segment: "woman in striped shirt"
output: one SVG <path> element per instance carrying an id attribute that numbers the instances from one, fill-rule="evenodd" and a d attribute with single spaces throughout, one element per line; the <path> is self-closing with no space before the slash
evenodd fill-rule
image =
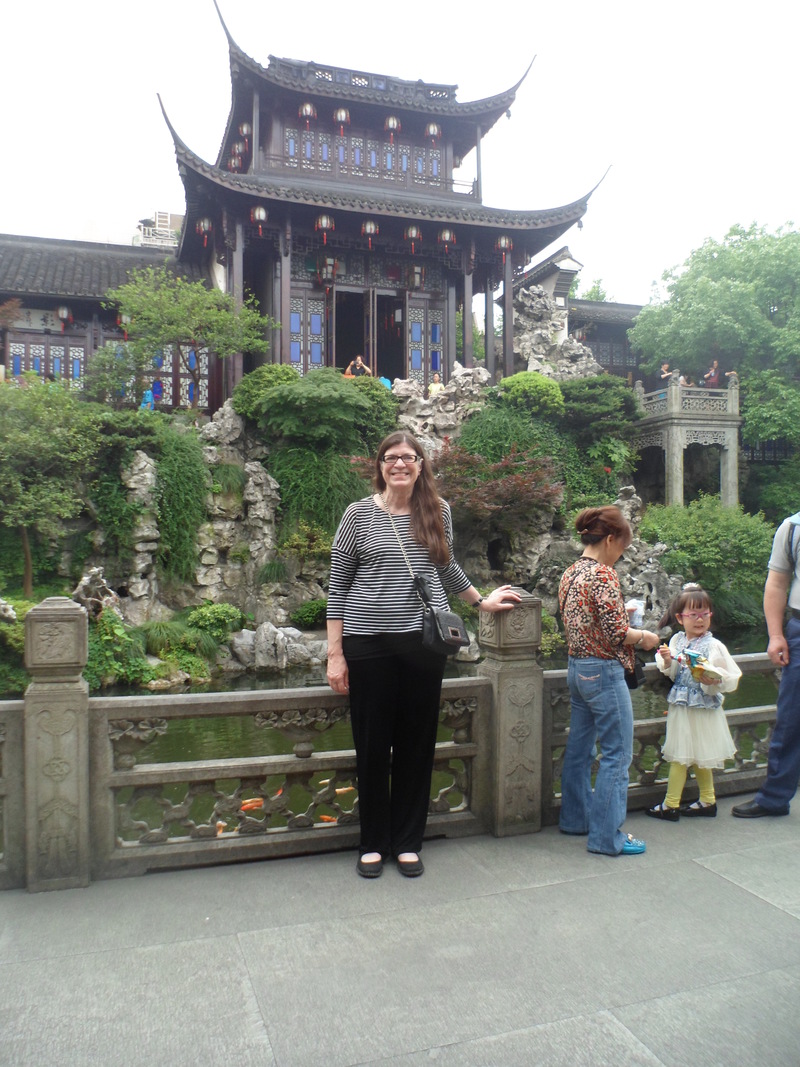
<path id="1" fill-rule="evenodd" d="M 448 610 L 446 589 L 481 611 L 509 611 L 521 597 L 507 584 L 482 597 L 453 557 L 450 506 L 439 498 L 432 473 L 419 443 L 408 433 L 396 432 L 384 439 L 377 452 L 374 494 L 347 507 L 333 542 L 328 602 L 328 680 L 335 692 L 348 694 L 356 753 L 361 834 L 358 874 L 376 878 L 382 871 L 384 857 L 394 857 L 402 874 L 411 877 L 423 874 L 420 852 L 427 816 L 445 658 L 422 647 L 423 604 L 416 591 L 399 539 L 414 573 L 425 577 L 436 607 Z"/>

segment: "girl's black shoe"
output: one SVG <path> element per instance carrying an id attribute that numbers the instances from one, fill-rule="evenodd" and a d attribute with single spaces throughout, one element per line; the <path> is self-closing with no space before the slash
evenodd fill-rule
<path id="1" fill-rule="evenodd" d="M 703 805 L 698 801 L 688 805 L 682 805 L 680 809 L 680 814 L 689 817 L 716 817 L 717 813 L 717 807 L 716 803 L 709 805 Z"/>
<path id="2" fill-rule="evenodd" d="M 645 814 L 651 817 L 666 821 L 675 822 L 679 821 L 680 816 L 682 809 L 669 808 L 662 804 L 659 804 L 645 810 Z"/>

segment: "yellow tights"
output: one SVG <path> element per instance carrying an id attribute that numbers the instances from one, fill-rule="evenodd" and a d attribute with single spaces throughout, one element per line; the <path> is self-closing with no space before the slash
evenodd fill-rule
<path id="1" fill-rule="evenodd" d="M 678 763 L 670 763 L 667 792 L 664 803 L 667 808 L 680 808 L 681 798 L 689 769 L 686 765 Z M 715 794 L 712 768 L 692 767 L 700 792 L 699 800 L 704 804 L 715 804 Z"/>

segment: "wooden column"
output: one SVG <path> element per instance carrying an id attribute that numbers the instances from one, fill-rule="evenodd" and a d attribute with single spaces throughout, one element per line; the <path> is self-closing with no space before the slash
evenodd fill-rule
<path id="1" fill-rule="evenodd" d="M 503 377 L 510 377 L 514 372 L 513 329 L 513 297 L 512 264 L 511 256 L 507 255 L 505 259 L 503 279 Z"/>
<path id="2" fill-rule="evenodd" d="M 249 171 L 254 172 L 262 170 L 260 155 L 260 110 L 258 89 L 254 89 L 253 94 L 252 119 L 251 123 L 252 129 L 251 162 Z"/>
<path id="3" fill-rule="evenodd" d="M 229 248 L 229 258 L 231 275 L 229 283 L 230 289 L 237 312 L 242 307 L 244 286 L 243 279 L 243 262 L 244 240 L 243 225 L 241 219 L 237 218 L 233 224 L 232 231 L 228 236 Z M 240 351 L 228 357 L 226 379 L 226 396 L 230 397 L 243 375 L 243 355 Z"/>
<path id="4" fill-rule="evenodd" d="M 462 351 L 463 365 L 468 368 L 472 368 L 474 364 L 472 318 L 473 281 L 472 274 L 472 257 L 469 250 L 465 249 L 464 254 L 463 299 L 462 327 L 463 331 L 462 344 Z"/>
<path id="5" fill-rule="evenodd" d="M 291 364 L 290 341 L 291 332 L 290 327 L 291 266 L 291 238 L 292 234 L 291 219 L 287 217 L 284 232 L 281 237 L 280 278 L 280 320 L 281 324 L 280 343 L 280 363 Z"/>
<path id="6" fill-rule="evenodd" d="M 485 285 L 485 322 L 484 326 L 485 360 L 486 368 L 490 375 L 493 384 L 496 380 L 496 366 L 494 328 L 494 291 L 491 279 L 487 278 Z"/>

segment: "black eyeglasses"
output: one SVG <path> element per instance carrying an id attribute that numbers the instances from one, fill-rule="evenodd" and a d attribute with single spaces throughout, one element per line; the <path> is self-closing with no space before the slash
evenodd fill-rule
<path id="1" fill-rule="evenodd" d="M 415 463 L 420 462 L 422 457 L 415 454 L 407 453 L 408 454 L 396 455 L 385 455 L 381 460 L 382 463 L 389 467 L 393 467 L 398 461 L 402 461 L 406 466 L 410 466 Z"/>

